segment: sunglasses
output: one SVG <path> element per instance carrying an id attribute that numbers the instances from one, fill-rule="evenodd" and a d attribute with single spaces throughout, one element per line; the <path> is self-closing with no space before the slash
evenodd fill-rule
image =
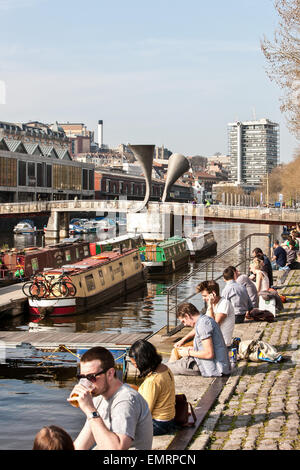
<path id="1" fill-rule="evenodd" d="M 82 379 L 86 379 L 93 383 L 95 383 L 97 379 L 97 377 L 101 375 L 102 374 L 106 373 L 109 369 L 107 368 L 99 372 L 94 374 L 89 374 L 85 375 L 81 374 L 77 374 L 76 376 L 78 380 Z"/>

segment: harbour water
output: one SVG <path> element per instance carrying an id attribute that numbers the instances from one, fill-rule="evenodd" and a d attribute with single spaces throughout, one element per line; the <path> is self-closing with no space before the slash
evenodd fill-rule
<path id="1" fill-rule="evenodd" d="M 42 374 L 22 374 L 16 368 L 15 373 L 11 371 L 9 377 L 4 374 L 0 375 L 0 429 L 6 431 L 0 434 L 0 449 L 31 449 L 36 432 L 44 425 L 56 424 L 66 429 L 74 439 L 85 421 L 81 411 L 72 407 L 65 401 L 76 380 L 71 377 L 58 377 L 46 371 Z M 187 268 L 162 279 L 148 282 L 146 287 L 128 296 L 86 314 L 67 318 L 38 320 L 24 316 L 0 322 L 0 330 L 8 329 L 13 330 L 26 330 L 34 321 L 41 328 L 46 328 L 54 331 L 89 332 L 99 331 L 124 333 L 129 332 L 153 332 L 158 330 L 166 324 L 166 303 L 165 288 L 182 278 L 196 266 L 193 262 Z M 205 230 L 213 230 L 215 238 L 218 244 L 218 254 L 250 233 L 273 233 L 276 238 L 280 238 L 282 227 L 264 225 L 216 223 L 205 223 Z M 221 273 L 226 266 L 240 262 L 244 255 L 241 249 L 237 249 L 229 254 L 215 266 L 215 272 Z M 259 237 L 253 241 L 253 248 L 259 246 L 267 253 L 269 248 L 267 238 Z M 11 233 L 2 233 L 0 239 L 0 246 L 7 242 L 11 247 L 14 242 Z M 195 287 L 192 282 L 184 286 L 184 297 L 194 292 Z M 198 308 L 202 307 L 201 295 L 190 299 Z M 32 240 L 23 240 L 28 245 L 33 245 Z M 37 245 L 41 241 L 37 237 Z"/>

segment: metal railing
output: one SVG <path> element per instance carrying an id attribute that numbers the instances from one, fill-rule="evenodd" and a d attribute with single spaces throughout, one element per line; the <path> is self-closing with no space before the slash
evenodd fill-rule
<path id="1" fill-rule="evenodd" d="M 181 323 L 178 325 L 177 312 L 178 306 L 182 303 L 186 302 L 197 294 L 197 291 L 179 302 L 178 299 L 178 288 L 182 286 L 182 284 L 200 273 L 205 273 L 205 280 L 209 279 L 217 281 L 224 276 L 221 274 L 214 278 L 215 272 L 215 263 L 221 260 L 226 255 L 238 247 L 242 247 L 243 251 L 243 260 L 233 266 L 237 267 L 243 264 L 245 265 L 245 273 L 246 271 L 247 264 L 251 258 L 251 254 L 253 249 L 251 243 L 253 237 L 268 237 L 269 241 L 268 246 L 268 255 L 270 255 L 271 250 L 274 240 L 274 235 L 270 233 L 253 233 L 250 234 L 211 259 L 207 262 L 203 264 L 198 268 L 193 270 L 187 275 L 166 289 L 167 301 L 167 335 L 170 336 L 178 331 L 183 327 Z M 175 326 L 170 330 L 170 317 L 172 313 L 175 317 Z"/>

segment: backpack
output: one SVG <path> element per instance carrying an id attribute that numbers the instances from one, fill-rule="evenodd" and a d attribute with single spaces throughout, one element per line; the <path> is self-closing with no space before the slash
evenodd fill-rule
<path id="1" fill-rule="evenodd" d="M 196 418 L 194 410 L 191 404 L 188 402 L 185 394 L 176 394 L 175 399 L 175 419 L 174 417 L 175 424 L 183 427 L 192 426 L 196 423 Z M 192 421 L 190 421 L 190 418 L 192 418 Z M 190 407 L 190 411 L 189 413 L 189 409 Z"/>
<path id="2" fill-rule="evenodd" d="M 276 363 L 282 360 L 282 356 L 278 352 L 275 347 L 263 341 L 255 340 L 248 340 L 242 341 L 239 345 L 239 359 L 244 359 L 256 362 L 264 361 Z"/>

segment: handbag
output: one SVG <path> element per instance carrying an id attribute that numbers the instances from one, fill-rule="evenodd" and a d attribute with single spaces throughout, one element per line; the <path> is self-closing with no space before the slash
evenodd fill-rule
<path id="1" fill-rule="evenodd" d="M 263 361 L 276 363 L 282 361 L 282 356 L 278 352 L 275 347 L 263 341 L 257 340 L 247 340 L 241 342 L 239 346 L 239 359 L 250 360 L 248 361 L 258 362 Z"/>
<path id="2" fill-rule="evenodd" d="M 196 416 L 193 408 L 191 404 L 188 402 L 185 394 L 176 394 L 175 397 L 175 416 L 174 420 L 177 425 L 184 427 L 190 426 L 194 426 L 196 422 Z"/>

